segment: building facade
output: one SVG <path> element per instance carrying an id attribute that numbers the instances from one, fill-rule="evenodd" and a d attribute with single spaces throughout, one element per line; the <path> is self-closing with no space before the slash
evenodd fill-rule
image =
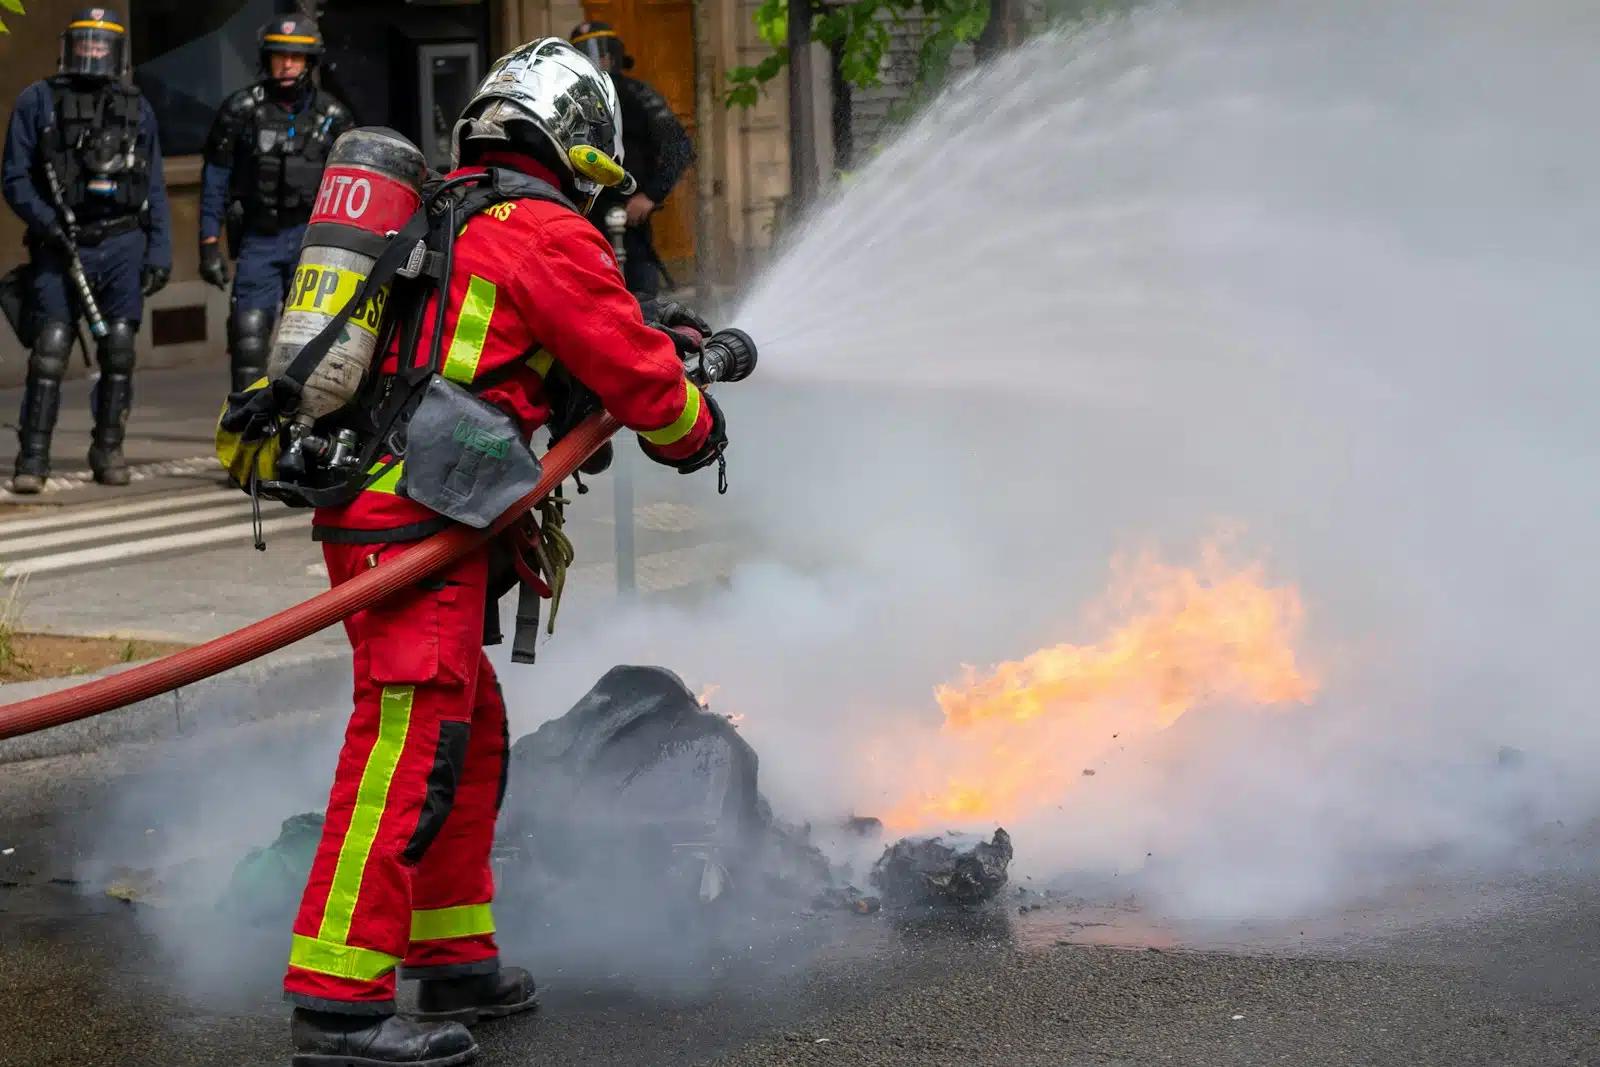
<path id="1" fill-rule="evenodd" d="M 728 112 L 720 103 L 725 70 L 767 54 L 752 25 L 756 0 L 323 0 L 315 6 L 328 46 L 323 83 L 351 104 L 361 125 L 390 125 L 415 140 L 436 166 L 447 163 L 451 125 L 494 57 L 531 38 L 565 34 L 586 16 L 616 24 L 636 61 L 633 73 L 658 87 L 695 138 L 702 176 L 692 170 L 667 202 L 657 220 L 658 247 L 678 283 L 695 279 L 697 258 L 717 263 L 718 282 L 729 284 L 760 265 L 788 189 L 787 102 L 780 84 L 753 110 Z M 217 105 L 227 94 L 257 78 L 255 32 L 275 14 L 309 5 L 305 0 L 122 0 L 129 24 L 135 79 L 158 115 L 173 220 L 175 258 L 173 283 L 150 301 L 140 339 L 141 367 L 197 364 L 197 373 L 215 373 L 225 389 L 227 296 L 198 280 L 197 231 L 201 148 Z M 26 15 L 4 15 L 9 33 L 0 36 L 0 98 L 13 102 L 26 85 L 55 72 L 59 33 L 84 0 L 26 0 Z M 716 103 L 697 122 L 695 20 L 698 11 L 708 18 L 700 60 L 708 68 Z M 25 373 L 26 356 L 9 330 L 0 326 L 0 384 L 18 384 Z M 0 272 L 23 258 L 21 223 L 7 210 L 0 213 Z M 697 257 L 697 239 L 714 241 L 715 257 Z M 708 193 L 711 211 L 697 214 L 696 197 Z"/>

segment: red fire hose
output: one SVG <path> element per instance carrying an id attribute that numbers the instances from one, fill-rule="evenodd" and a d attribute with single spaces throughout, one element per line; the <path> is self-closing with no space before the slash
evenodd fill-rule
<path id="1" fill-rule="evenodd" d="M 559 441 L 543 458 L 543 475 L 537 485 L 486 531 L 457 526 L 427 539 L 377 567 L 292 608 L 217 639 L 109 677 L 0 707 L 0 740 L 76 721 L 164 693 L 232 668 L 279 649 L 319 631 L 402 590 L 485 543 L 553 491 L 620 428 L 620 423 L 605 412 L 590 416 Z"/>

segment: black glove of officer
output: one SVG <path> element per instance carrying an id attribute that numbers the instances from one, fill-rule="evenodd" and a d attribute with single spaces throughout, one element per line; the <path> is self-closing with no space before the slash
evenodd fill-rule
<path id="1" fill-rule="evenodd" d="M 143 269 L 142 276 L 143 294 L 147 297 L 154 295 L 166 287 L 170 279 L 170 268 L 152 265 L 146 265 Z"/>
<path id="2" fill-rule="evenodd" d="M 73 240 L 59 220 L 52 220 L 43 231 L 33 231 L 37 236 L 37 246 L 43 249 L 52 249 L 64 253 L 69 252 L 73 247 Z"/>
<path id="3" fill-rule="evenodd" d="M 201 279 L 207 283 L 223 290 L 227 288 L 230 278 L 228 269 L 223 259 L 220 240 L 201 243 L 199 253 L 200 259 L 199 274 Z"/>

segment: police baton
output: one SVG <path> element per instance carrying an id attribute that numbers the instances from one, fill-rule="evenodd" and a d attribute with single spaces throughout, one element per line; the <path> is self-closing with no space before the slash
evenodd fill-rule
<path id="1" fill-rule="evenodd" d="M 76 291 L 80 305 L 92 335 L 98 340 L 107 336 L 108 331 L 86 276 L 77 247 L 77 231 L 75 215 L 67 205 L 63 187 L 52 163 L 47 158 L 43 163 L 43 170 L 50 188 L 52 198 L 68 238 L 68 274 Z"/>

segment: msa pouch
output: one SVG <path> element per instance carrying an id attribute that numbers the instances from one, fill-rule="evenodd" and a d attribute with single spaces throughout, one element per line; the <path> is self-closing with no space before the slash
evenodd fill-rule
<path id="1" fill-rule="evenodd" d="M 404 495 L 446 517 L 476 529 L 485 529 L 535 486 L 542 474 L 542 465 L 523 440 L 518 424 L 506 413 L 438 375 L 433 375 L 407 425 L 403 475 L 398 489 Z"/>

